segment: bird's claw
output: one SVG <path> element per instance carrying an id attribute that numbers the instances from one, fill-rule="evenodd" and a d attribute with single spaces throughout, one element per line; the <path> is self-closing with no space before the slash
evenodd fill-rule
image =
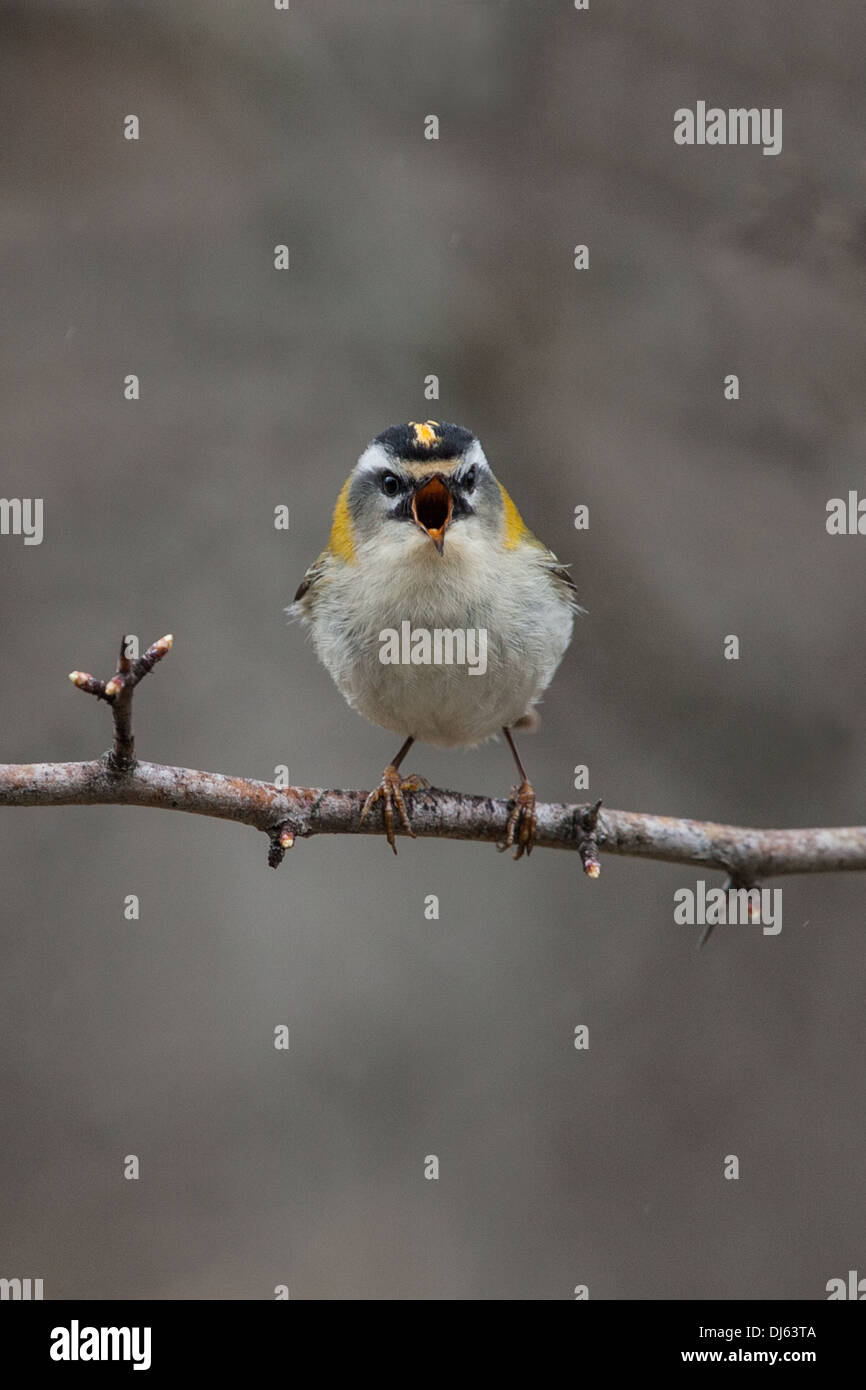
<path id="1" fill-rule="evenodd" d="M 412 774 L 404 778 L 392 763 L 384 769 L 380 784 L 368 795 L 360 816 L 360 823 L 363 823 L 368 814 L 377 803 L 381 801 L 386 838 L 394 853 L 398 854 L 395 839 L 395 806 L 403 831 L 412 838 L 416 838 L 408 813 L 404 798 L 404 792 L 415 792 L 429 786 L 428 780 L 416 774 Z"/>
<path id="2" fill-rule="evenodd" d="M 497 846 L 501 853 L 514 847 L 513 859 L 517 860 L 531 853 L 534 844 L 537 827 L 536 800 L 534 789 L 528 781 L 524 780 L 519 787 L 513 788 L 509 803 L 510 809 L 506 829 L 505 842 Z"/>

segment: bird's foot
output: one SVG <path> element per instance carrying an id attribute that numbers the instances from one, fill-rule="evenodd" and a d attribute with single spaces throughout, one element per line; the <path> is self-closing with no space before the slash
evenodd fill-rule
<path id="1" fill-rule="evenodd" d="M 537 826 L 536 805 L 536 797 L 533 786 L 525 779 L 519 787 L 513 788 L 509 803 L 510 809 L 506 829 L 506 836 L 503 844 L 498 845 L 498 849 L 503 852 L 513 847 L 515 851 L 513 857 L 516 861 L 525 854 L 529 855 L 534 845 Z"/>
<path id="2" fill-rule="evenodd" d="M 368 795 L 361 813 L 361 824 L 375 805 L 381 801 L 386 837 L 394 853 L 398 854 L 395 839 L 395 808 L 403 829 L 411 838 L 416 838 L 408 813 L 404 798 L 404 792 L 415 792 L 429 786 L 428 780 L 416 774 L 402 777 L 397 767 L 390 763 L 384 770 L 379 786 Z"/>

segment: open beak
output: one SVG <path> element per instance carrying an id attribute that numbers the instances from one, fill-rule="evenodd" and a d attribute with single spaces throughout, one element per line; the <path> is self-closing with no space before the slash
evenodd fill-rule
<path id="1" fill-rule="evenodd" d="M 412 515 L 415 522 L 430 538 L 438 554 L 442 555 L 444 547 L 444 535 L 452 517 L 453 503 L 452 494 L 440 475 L 435 475 L 414 493 L 412 500 Z"/>

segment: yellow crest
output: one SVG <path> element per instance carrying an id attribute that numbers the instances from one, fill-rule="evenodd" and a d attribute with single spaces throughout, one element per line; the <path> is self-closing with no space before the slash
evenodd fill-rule
<path id="1" fill-rule="evenodd" d="M 435 443 L 439 426 L 438 422 L 431 420 L 421 423 L 409 422 L 409 426 L 413 432 L 415 443 L 424 447 L 430 447 Z"/>

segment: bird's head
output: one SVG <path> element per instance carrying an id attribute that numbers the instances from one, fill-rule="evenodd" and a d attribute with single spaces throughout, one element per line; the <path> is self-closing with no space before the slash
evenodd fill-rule
<path id="1" fill-rule="evenodd" d="M 488 464 L 478 439 L 470 431 L 453 424 L 428 421 L 391 426 L 375 438 L 362 454 L 344 489 L 334 522 L 349 528 L 354 544 L 398 540 L 413 547 L 426 546 L 441 557 L 450 541 L 464 526 L 468 532 L 500 534 L 503 526 L 504 494 Z"/>

